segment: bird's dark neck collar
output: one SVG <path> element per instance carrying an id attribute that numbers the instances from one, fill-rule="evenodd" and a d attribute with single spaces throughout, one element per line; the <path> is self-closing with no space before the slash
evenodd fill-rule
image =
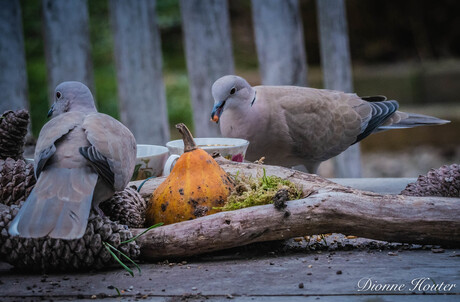
<path id="1" fill-rule="evenodd" d="M 256 91 L 254 91 L 254 97 L 252 101 L 251 102 L 251 108 L 253 106 L 256 100 Z"/>

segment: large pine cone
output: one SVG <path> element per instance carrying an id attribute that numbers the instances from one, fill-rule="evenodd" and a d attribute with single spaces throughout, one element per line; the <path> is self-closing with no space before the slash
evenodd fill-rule
<path id="1" fill-rule="evenodd" d="M 27 129 L 29 120 L 29 114 L 27 110 L 21 109 L 23 110 L 12 111 L 8 111 L 4 112 L 0 118 L 0 159 L 5 159 L 9 157 L 13 159 L 19 159 L 23 157 L 24 140 L 27 133 Z"/>
<path id="2" fill-rule="evenodd" d="M 432 169 L 425 175 L 420 175 L 415 183 L 408 184 L 406 188 L 401 193 L 402 195 L 421 196 L 432 196 L 455 197 L 460 197 L 460 165 L 456 164 L 449 165 L 451 166 L 445 165 L 437 169 Z"/>
<path id="3" fill-rule="evenodd" d="M 143 227 L 145 222 L 146 202 L 137 191 L 134 187 L 127 187 L 124 191 L 116 192 L 111 199 L 100 204 L 101 210 L 113 221 L 118 221 L 119 223 L 127 225 L 128 227 L 139 228 Z"/>
<path id="4" fill-rule="evenodd" d="M 34 169 L 32 164 L 27 164 L 23 159 L 15 160 L 8 158 L 4 160 L 0 158 L 0 202 L 6 205 L 17 205 L 28 197 L 36 182 L 34 174 Z"/>
<path id="5" fill-rule="evenodd" d="M 131 232 L 124 226 L 111 221 L 107 218 L 103 218 L 93 213 L 90 214 L 87 228 L 85 234 L 82 238 L 74 240 L 65 240 L 45 238 L 32 239 L 15 237 L 10 237 L 7 231 L 9 223 L 19 211 L 19 207 L 14 205 L 10 207 L 0 204 L 0 259 L 1 259 L 17 267 L 25 269 L 28 271 L 63 271 L 89 269 L 98 269 L 116 263 L 111 255 L 104 246 L 102 242 L 106 242 L 113 246 L 132 259 L 137 259 L 140 253 L 140 248 L 134 241 L 126 244 L 120 244 L 120 242 L 130 239 L 132 236 Z"/>

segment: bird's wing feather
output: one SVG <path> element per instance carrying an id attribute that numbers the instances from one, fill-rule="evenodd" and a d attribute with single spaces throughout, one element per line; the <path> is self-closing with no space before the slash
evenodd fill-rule
<path id="1" fill-rule="evenodd" d="M 34 161 L 35 175 L 37 179 L 49 158 L 56 152 L 55 142 L 58 140 L 81 123 L 84 117 L 84 114 L 80 112 L 69 112 L 57 116 L 45 124 L 42 128 L 39 135 L 35 150 Z"/>
<path id="2" fill-rule="evenodd" d="M 94 166 L 99 167 L 102 171 L 107 171 L 106 167 L 108 166 L 111 173 L 106 173 L 102 172 L 101 176 L 111 178 L 113 173 L 113 182 L 115 190 L 123 190 L 131 178 L 134 168 L 136 157 L 136 142 L 134 137 L 130 131 L 121 123 L 115 119 L 105 114 L 99 113 L 92 113 L 87 116 L 84 121 L 82 127 L 85 131 L 88 140 L 94 148 L 86 151 L 93 156 L 86 157 L 92 162 Z"/>
<path id="3" fill-rule="evenodd" d="M 114 173 L 111 169 L 108 161 L 106 157 L 99 152 L 93 145 L 88 147 L 80 147 L 79 150 L 80 154 L 88 160 L 90 164 L 97 172 L 112 188 L 114 187 L 115 177 Z"/>
<path id="4" fill-rule="evenodd" d="M 396 113 L 399 106 L 398 102 L 394 100 L 386 100 L 382 101 L 377 101 L 369 102 L 365 101 L 365 104 L 371 108 L 370 114 L 366 116 L 363 116 L 362 131 L 357 137 L 356 142 L 360 141 L 376 131 L 380 126 L 389 120 L 397 121 L 401 117 Z M 366 97 L 365 100 L 376 100 L 382 97 L 376 97 L 372 98 L 370 97 Z"/>
<path id="5" fill-rule="evenodd" d="M 360 96 L 361 99 L 366 101 L 369 102 L 379 102 L 386 101 L 387 99 L 387 97 L 382 95 L 376 95 L 372 96 Z"/>

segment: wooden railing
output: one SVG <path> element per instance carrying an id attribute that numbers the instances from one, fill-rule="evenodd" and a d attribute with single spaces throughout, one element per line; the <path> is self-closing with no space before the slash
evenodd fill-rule
<path id="1" fill-rule="evenodd" d="M 134 134 L 139 143 L 165 144 L 169 139 L 169 134 L 165 90 L 162 74 L 162 64 L 161 41 L 155 13 L 156 0 L 109 0 L 110 16 L 113 33 L 121 120 Z M 213 102 L 210 90 L 212 83 L 221 76 L 234 73 L 231 32 L 227 0 L 180 0 L 180 4 L 185 44 L 185 49 L 195 130 L 195 136 L 220 136 L 218 127 L 209 122 L 209 112 Z M 307 67 L 302 25 L 298 0 L 252 0 L 252 15 L 262 83 L 269 85 L 307 85 Z M 86 0 L 43 0 L 43 13 L 45 49 L 48 74 L 49 100 L 56 85 L 62 81 L 71 80 L 81 81 L 94 89 L 88 18 L 88 4 Z M 0 0 L 0 111 L 28 107 L 26 66 L 20 4 L 20 0 Z M 325 88 L 353 91 L 344 0 L 317 0 L 321 54 Z M 338 158 L 335 169 L 337 177 L 359 177 L 361 173 L 358 145 Z"/>

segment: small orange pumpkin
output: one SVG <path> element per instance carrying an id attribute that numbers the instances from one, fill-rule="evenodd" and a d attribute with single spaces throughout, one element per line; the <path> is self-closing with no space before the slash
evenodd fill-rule
<path id="1" fill-rule="evenodd" d="M 146 223 L 150 225 L 161 222 L 165 224 L 169 224 L 192 219 L 215 213 L 219 211 L 216 207 L 222 207 L 234 186 L 233 181 L 227 174 L 207 152 L 197 147 L 190 132 L 186 126 L 182 123 L 175 126 L 182 135 L 184 143 L 184 152 L 177 161 L 169 176 L 166 179 L 153 193 L 149 201 L 146 214 Z"/>

